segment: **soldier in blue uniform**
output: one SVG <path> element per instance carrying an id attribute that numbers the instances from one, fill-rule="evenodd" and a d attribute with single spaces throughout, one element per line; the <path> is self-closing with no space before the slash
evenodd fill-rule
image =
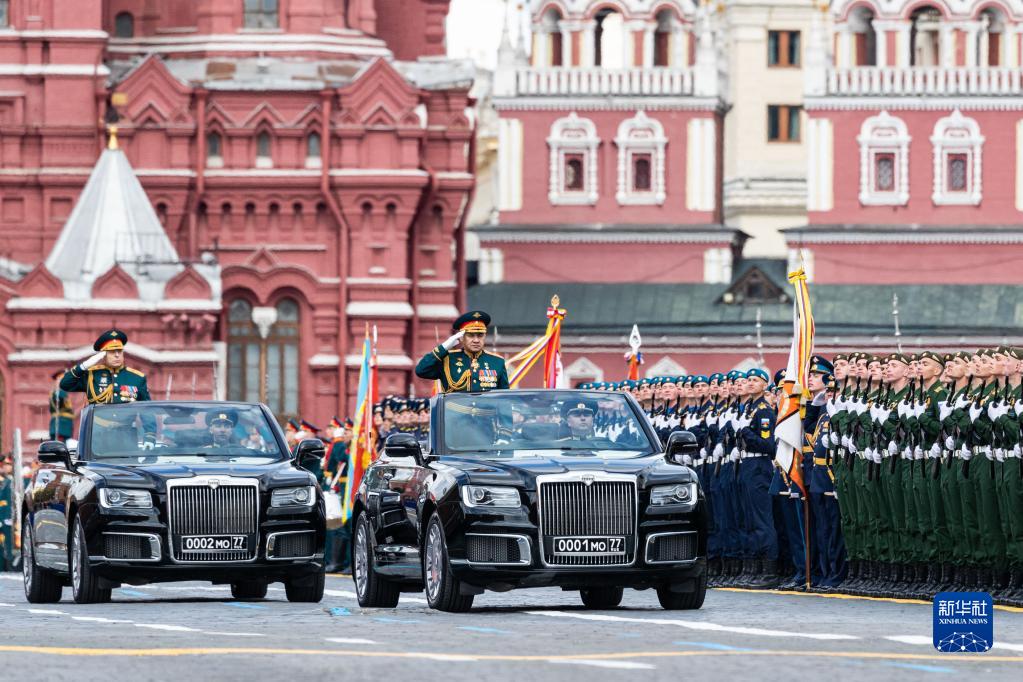
<path id="1" fill-rule="evenodd" d="M 817 553 L 821 576 L 820 588 L 827 590 L 834 588 L 844 580 L 846 573 L 845 547 L 842 533 L 840 513 L 836 492 L 834 474 L 830 455 L 831 431 L 831 417 L 827 410 L 821 410 L 813 436 L 813 466 L 808 484 L 812 518 L 814 522 L 814 536 L 818 549 Z M 828 398 L 833 398 L 839 389 L 833 375 L 827 374 L 822 376 Z"/>
<path id="2" fill-rule="evenodd" d="M 129 337 L 123 332 L 117 329 L 112 329 L 101 334 L 94 344 L 95 355 L 69 369 L 60 381 L 59 388 L 67 392 L 85 392 L 88 404 L 118 404 L 151 400 L 145 375 L 141 371 L 125 366 L 124 349 Z"/>
<path id="3" fill-rule="evenodd" d="M 72 435 L 74 415 L 72 404 L 68 393 L 60 388 L 59 381 L 66 374 L 64 369 L 54 372 L 51 376 L 55 383 L 54 388 L 49 397 L 49 439 L 64 442 Z"/>
<path id="4" fill-rule="evenodd" d="M 467 312 L 456 319 L 452 326 L 453 334 L 423 357 L 416 366 L 416 375 L 422 379 L 439 380 L 443 393 L 458 392 L 480 392 L 489 390 L 510 388 L 504 359 L 484 350 L 487 330 L 492 318 L 486 312 L 476 310 Z"/>

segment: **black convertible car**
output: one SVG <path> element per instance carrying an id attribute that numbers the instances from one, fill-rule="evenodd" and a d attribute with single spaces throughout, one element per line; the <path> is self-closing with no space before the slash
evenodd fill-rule
<path id="1" fill-rule="evenodd" d="M 39 460 L 52 466 L 40 468 L 27 488 L 23 505 L 22 536 L 25 592 L 30 603 L 59 602 L 63 586 L 70 583 L 76 603 L 108 602 L 114 586 L 197 579 L 230 585 L 235 598 L 265 597 L 268 582 L 283 581 L 290 601 L 319 602 L 324 592 L 324 500 L 313 476 L 297 465 L 305 459 L 323 457 L 323 444 L 317 440 L 302 441 L 292 455 L 271 412 L 263 405 L 214 402 L 144 402 L 88 407 L 82 414 L 78 453 L 70 453 L 62 442 L 44 442 L 39 449 Z"/>
<path id="2" fill-rule="evenodd" d="M 430 440 L 425 449 L 411 434 L 393 434 L 387 439 L 383 455 L 366 470 L 353 511 L 353 574 L 361 606 L 394 607 L 401 591 L 425 590 L 430 607 L 448 611 L 468 611 L 477 593 L 538 586 L 556 586 L 579 591 L 586 607 L 607 608 L 620 604 L 624 588 L 655 589 L 665 609 L 697 609 L 703 604 L 706 588 L 707 511 L 696 474 L 680 462 L 697 447 L 694 436 L 686 431 L 671 435 L 666 450 L 633 399 L 625 394 L 568 390 L 514 391 L 477 394 L 455 393 L 436 397 L 432 406 Z"/>

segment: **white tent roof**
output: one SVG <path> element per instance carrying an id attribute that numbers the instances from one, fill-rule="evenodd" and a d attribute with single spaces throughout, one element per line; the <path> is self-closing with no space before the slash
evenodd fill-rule
<path id="1" fill-rule="evenodd" d="M 73 300 L 91 299 L 93 282 L 117 264 L 137 282 L 140 300 L 154 301 L 162 299 L 166 282 L 185 269 L 123 151 L 115 147 L 103 151 L 46 262 L 47 269 L 63 282 L 65 298 Z M 215 282 L 214 291 L 219 292 L 219 282 Z"/>

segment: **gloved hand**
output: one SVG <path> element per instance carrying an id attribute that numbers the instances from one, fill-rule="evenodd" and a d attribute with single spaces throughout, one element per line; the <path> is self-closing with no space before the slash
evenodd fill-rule
<path id="1" fill-rule="evenodd" d="M 851 440 L 848 435 L 843 435 L 841 438 L 841 442 L 842 446 L 848 449 L 852 450 Z"/>
<path id="2" fill-rule="evenodd" d="M 831 438 L 830 434 L 825 433 L 820 438 L 820 442 L 824 448 L 828 448 L 830 443 L 830 438 Z"/>
<path id="3" fill-rule="evenodd" d="M 976 422 L 982 412 L 982 408 L 975 405 L 976 404 L 971 403 L 968 410 L 969 415 L 972 422 Z"/>
<path id="4" fill-rule="evenodd" d="M 993 461 L 994 455 L 991 446 L 985 446 L 980 447 L 980 451 L 989 461 Z"/>
<path id="5" fill-rule="evenodd" d="M 701 448 L 699 451 L 699 459 L 704 459 L 707 457 L 707 453 L 706 448 Z"/>
<path id="6" fill-rule="evenodd" d="M 98 364 L 105 358 L 106 352 L 104 351 L 100 351 L 91 356 L 80 364 L 80 366 L 84 371 Z"/>
<path id="7" fill-rule="evenodd" d="M 943 402 L 938 405 L 939 413 L 939 417 L 941 421 L 945 421 L 951 414 L 954 408 Z"/>
<path id="8" fill-rule="evenodd" d="M 1005 450 L 1002 448 L 994 448 L 993 451 L 994 458 L 999 462 L 1004 462 L 1005 458 Z"/>
<path id="9" fill-rule="evenodd" d="M 464 329 L 454 334 L 447 339 L 441 344 L 445 349 L 449 351 L 456 347 L 465 334 Z"/>
<path id="10" fill-rule="evenodd" d="M 1015 458 L 1020 458 L 1023 454 L 1023 448 L 1018 444 L 1014 445 L 1011 451 L 1011 456 Z"/>
<path id="11" fill-rule="evenodd" d="M 858 449 L 853 441 L 849 440 L 846 447 L 850 453 L 854 455 L 859 453 Z"/>
<path id="12" fill-rule="evenodd" d="M 683 464 L 687 466 L 692 466 L 693 462 L 692 458 L 690 455 L 686 454 L 684 455 L 683 456 Z"/>
<path id="13" fill-rule="evenodd" d="M 964 445 L 959 452 L 960 456 L 964 461 L 968 461 L 972 458 L 973 454 L 969 448 Z"/>
<path id="14" fill-rule="evenodd" d="M 937 442 L 935 442 L 931 447 L 927 455 L 931 458 L 937 458 L 941 457 L 942 452 Z"/>
<path id="15" fill-rule="evenodd" d="M 924 452 L 922 447 L 918 445 L 913 448 L 912 456 L 914 460 L 924 459 Z"/>
<path id="16" fill-rule="evenodd" d="M 945 438 L 945 445 L 946 449 L 950 450 L 950 451 L 955 449 L 955 441 L 953 437 L 949 436 Z"/>
<path id="17" fill-rule="evenodd" d="M 155 441 L 149 440 L 145 440 L 142 445 L 142 451 L 150 451 L 154 449 L 156 445 Z"/>
<path id="18" fill-rule="evenodd" d="M 724 454 L 724 450 L 722 444 L 718 442 L 715 446 L 713 450 L 712 455 L 714 458 L 718 458 Z"/>
<path id="19" fill-rule="evenodd" d="M 895 456 L 899 453 L 899 449 L 898 444 L 893 441 L 890 441 L 887 448 L 887 452 L 889 456 Z"/>

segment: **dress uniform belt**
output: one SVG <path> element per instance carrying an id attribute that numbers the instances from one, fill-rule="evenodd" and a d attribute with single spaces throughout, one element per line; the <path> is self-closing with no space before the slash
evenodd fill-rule
<path id="1" fill-rule="evenodd" d="M 828 458 L 824 457 L 814 457 L 814 464 L 818 466 L 825 466 L 829 465 Z"/>
<path id="2" fill-rule="evenodd" d="M 744 459 L 760 458 L 767 457 L 771 457 L 771 455 L 764 453 L 757 453 L 750 452 L 742 454 L 741 458 Z"/>

